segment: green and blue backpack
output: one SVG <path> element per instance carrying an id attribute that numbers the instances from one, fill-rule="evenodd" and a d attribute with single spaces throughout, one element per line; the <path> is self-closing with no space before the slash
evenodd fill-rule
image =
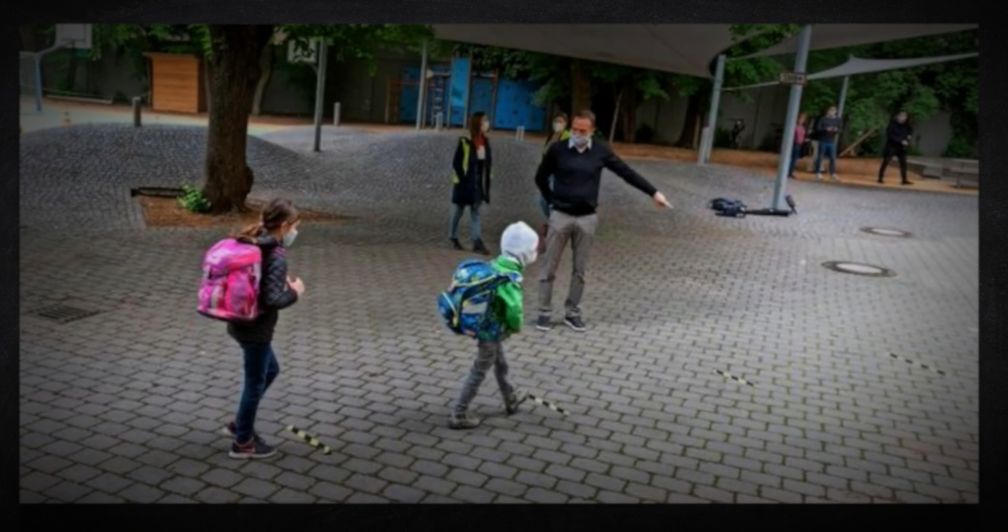
<path id="1" fill-rule="evenodd" d="M 522 283 L 522 276 L 515 272 L 500 273 L 489 263 L 479 260 L 466 260 L 459 264 L 453 273 L 452 282 L 449 288 L 440 294 L 438 301 L 438 311 L 449 329 L 457 334 L 475 337 L 481 333 L 493 337 L 499 336 L 503 325 L 490 316 L 491 306 L 496 290 L 501 284 L 508 282 Z"/>

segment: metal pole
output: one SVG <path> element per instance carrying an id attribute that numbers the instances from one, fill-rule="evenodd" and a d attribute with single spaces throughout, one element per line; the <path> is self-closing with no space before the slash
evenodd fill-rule
<path id="1" fill-rule="evenodd" d="M 471 52 L 468 57 L 468 70 L 466 87 L 466 91 L 464 97 L 463 128 L 465 128 L 468 124 L 471 92 L 473 77 L 473 57 Z"/>
<path id="2" fill-rule="evenodd" d="M 133 117 L 134 127 L 141 127 L 141 96 L 136 96 L 132 98 Z"/>
<path id="3" fill-rule="evenodd" d="M 843 79 L 843 82 L 839 99 L 838 110 L 838 117 L 842 118 L 843 116 L 844 107 L 848 89 L 849 81 L 849 76 L 845 76 Z"/>
<path id="4" fill-rule="evenodd" d="M 774 187 L 773 209 L 783 209 L 785 204 L 785 188 L 793 147 L 796 122 L 799 111 L 803 86 L 795 83 L 791 88 L 785 122 L 778 167 L 778 172 Z M 810 44 L 812 25 L 805 25 L 801 31 L 796 55 L 794 71 L 800 73 L 805 73 Z"/>
<path id="5" fill-rule="evenodd" d="M 446 115 L 444 123 L 447 129 L 451 129 L 452 125 L 451 121 L 452 113 L 452 101 L 451 97 L 452 85 L 452 81 L 454 73 L 454 63 L 451 61 L 448 73 L 447 81 L 443 91 L 442 89 L 443 108 Z M 465 125 L 463 119 L 463 129 Z"/>
<path id="6" fill-rule="evenodd" d="M 705 141 L 701 143 L 701 149 L 698 155 L 698 164 L 705 164 L 709 162 L 716 129 L 716 125 L 719 102 L 723 79 L 724 67 L 726 58 L 724 54 L 720 54 L 717 59 L 717 63 L 707 124 L 709 129 L 708 129 Z"/>
<path id="7" fill-rule="evenodd" d="M 415 128 L 418 130 L 421 128 L 425 95 L 426 81 L 427 61 L 428 55 L 427 40 L 423 40 L 421 66 L 418 81 L 418 96 L 417 109 L 416 124 Z"/>
<path id="8" fill-rule="evenodd" d="M 333 119 L 333 126 L 339 126 L 340 122 L 340 110 L 341 106 L 340 102 L 334 102 Z M 386 115 L 387 117 L 387 108 L 386 110 Z M 386 123 L 388 121 L 386 117 Z"/>
<path id="9" fill-rule="evenodd" d="M 318 57 L 317 81 L 314 122 L 315 128 L 314 144 L 313 151 L 320 152 L 321 131 L 323 108 L 326 68 L 326 59 L 327 45 L 324 37 L 319 42 L 317 55 Z"/>
<path id="10" fill-rule="evenodd" d="M 66 42 L 56 44 L 53 46 L 35 53 L 34 57 L 35 75 L 35 93 L 36 111 L 42 112 L 42 76 L 41 61 L 44 56 L 52 52 L 70 45 L 70 42 Z"/>

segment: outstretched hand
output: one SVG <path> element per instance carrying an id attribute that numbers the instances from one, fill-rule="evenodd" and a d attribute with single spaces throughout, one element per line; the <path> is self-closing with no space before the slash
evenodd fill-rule
<path id="1" fill-rule="evenodd" d="M 671 204 L 667 201 L 666 197 L 660 192 L 656 192 L 653 197 L 653 198 L 657 207 L 672 208 Z"/>

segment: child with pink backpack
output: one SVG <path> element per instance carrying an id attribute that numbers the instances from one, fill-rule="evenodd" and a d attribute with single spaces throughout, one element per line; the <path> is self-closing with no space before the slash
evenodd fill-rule
<path id="1" fill-rule="evenodd" d="M 235 420 L 227 425 L 228 431 L 235 437 L 228 456 L 241 459 L 264 458 L 275 455 L 277 451 L 254 432 L 254 423 L 259 403 L 279 372 L 279 366 L 271 344 L 280 309 L 292 306 L 305 291 L 301 279 L 287 277 L 286 248 L 292 244 L 298 233 L 300 214 L 289 200 L 275 198 L 263 209 L 260 223 L 246 228 L 234 237 L 217 242 L 205 255 L 203 266 L 204 273 L 199 295 L 199 312 L 203 315 L 228 322 L 227 331 L 241 346 L 244 356 L 244 385 Z"/>

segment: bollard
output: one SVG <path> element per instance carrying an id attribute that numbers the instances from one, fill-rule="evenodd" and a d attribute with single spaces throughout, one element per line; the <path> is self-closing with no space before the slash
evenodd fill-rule
<path id="1" fill-rule="evenodd" d="M 516 140 L 524 141 L 524 134 L 525 130 L 524 126 L 518 126 L 516 129 Z"/>
<path id="2" fill-rule="evenodd" d="M 134 127 L 141 127 L 141 97 L 136 96 L 132 98 L 133 120 Z"/>
<path id="3" fill-rule="evenodd" d="M 439 112 L 435 114 L 435 130 L 439 131 L 442 129 L 443 113 Z"/>
<path id="4" fill-rule="evenodd" d="M 333 121 L 333 125 L 338 126 L 340 122 L 340 102 L 334 102 Z"/>

